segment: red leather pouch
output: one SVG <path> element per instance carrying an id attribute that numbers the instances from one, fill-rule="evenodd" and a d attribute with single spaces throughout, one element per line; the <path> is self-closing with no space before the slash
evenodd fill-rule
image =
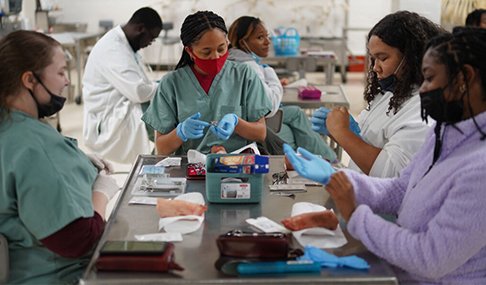
<path id="1" fill-rule="evenodd" d="M 174 261 L 174 245 L 171 243 L 167 243 L 164 252 L 160 254 L 103 254 L 99 256 L 96 262 L 96 267 L 98 270 L 113 271 L 156 271 L 163 272 L 171 270 L 185 270 Z"/>
<path id="2" fill-rule="evenodd" d="M 217 238 L 217 243 L 219 251 L 223 255 L 235 257 L 260 258 L 281 258 L 286 259 L 288 256 L 290 248 L 288 238 L 282 233 L 251 233 L 234 230 L 222 235 Z"/>
<path id="3" fill-rule="evenodd" d="M 309 86 L 301 86 L 297 87 L 298 95 L 303 99 L 320 99 L 321 97 L 322 91 L 315 86 L 311 85 L 307 85 Z"/>

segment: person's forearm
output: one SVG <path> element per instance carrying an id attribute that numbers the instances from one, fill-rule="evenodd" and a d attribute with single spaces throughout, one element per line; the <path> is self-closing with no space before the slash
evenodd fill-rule
<path id="1" fill-rule="evenodd" d="M 344 129 L 343 131 L 337 132 L 332 135 L 332 139 L 336 141 L 348 154 L 350 157 L 363 172 L 368 175 L 375 161 L 382 149 L 373 146 L 367 143 L 349 129 Z"/>
<path id="2" fill-rule="evenodd" d="M 156 137 L 156 143 L 157 153 L 161 155 L 169 155 L 176 151 L 181 145 L 184 141 L 178 137 L 176 129 L 174 129 L 174 130 L 167 134 L 163 134 L 159 132 L 157 132 Z"/>
<path id="3" fill-rule="evenodd" d="M 98 213 L 102 218 L 105 221 L 106 209 L 108 202 L 109 202 L 107 197 L 103 194 L 99 192 L 92 192 L 92 201 L 94 209 L 94 211 Z"/>
<path id="4" fill-rule="evenodd" d="M 266 136 L 266 125 L 264 117 L 255 122 L 248 122 L 240 118 L 238 118 L 239 122 L 235 128 L 235 133 L 248 140 L 254 141 L 257 142 L 262 142 L 265 140 Z"/>

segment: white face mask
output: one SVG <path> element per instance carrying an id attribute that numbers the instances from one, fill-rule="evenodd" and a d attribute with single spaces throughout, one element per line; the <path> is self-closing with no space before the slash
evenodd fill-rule
<path id="1" fill-rule="evenodd" d="M 244 43 L 247 49 L 246 50 L 252 57 L 255 61 L 258 65 L 262 59 L 262 57 L 260 57 L 253 52 L 251 50 L 248 46 L 245 40 L 243 40 Z"/>

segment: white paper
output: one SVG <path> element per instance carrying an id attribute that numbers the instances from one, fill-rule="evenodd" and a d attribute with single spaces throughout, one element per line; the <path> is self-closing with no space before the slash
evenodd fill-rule
<path id="1" fill-rule="evenodd" d="M 339 225 L 335 231 L 319 227 L 306 229 L 300 231 L 296 231 L 292 232 L 293 235 L 298 242 L 303 246 L 312 246 L 323 249 L 326 248 L 333 248 L 340 247 L 344 245 L 348 242 L 341 229 Z M 326 208 L 320 205 L 315 204 L 306 202 L 298 202 L 293 205 L 291 216 L 295 216 L 304 213 L 326 211 Z"/>
<path id="2" fill-rule="evenodd" d="M 136 235 L 135 234 L 135 239 L 138 241 L 154 241 L 173 242 L 178 242 L 183 240 L 182 235 L 179 233 L 152 233 L 154 234 Z"/>
<path id="3" fill-rule="evenodd" d="M 274 221 L 262 216 L 255 219 L 252 218 L 246 219 L 246 222 L 259 229 L 265 232 L 266 233 L 274 232 L 291 233 L 288 229 L 281 225 L 275 222 Z"/>
<path id="4" fill-rule="evenodd" d="M 142 197 L 134 196 L 129 202 L 129 204 L 134 204 L 151 205 L 156 205 L 157 201 L 158 198 L 146 197 Z"/>
<path id="5" fill-rule="evenodd" d="M 164 229 L 168 233 L 175 233 L 186 234 L 194 232 L 198 230 L 201 226 L 205 218 L 205 214 L 201 215 L 203 216 L 191 215 L 181 216 L 162 218 L 159 221 L 159 230 Z M 201 193 L 197 192 L 191 192 L 175 197 L 174 200 L 181 200 L 185 201 L 199 204 L 204 205 L 205 203 L 204 198 Z"/>
<path id="6" fill-rule="evenodd" d="M 206 163 L 206 155 L 201 153 L 200 152 L 193 149 L 191 149 L 187 151 L 187 155 L 188 163 L 201 163 L 205 165 Z"/>
<path id="7" fill-rule="evenodd" d="M 180 157 L 168 157 L 158 162 L 155 166 L 162 166 L 166 167 L 175 166 L 180 166 L 182 158 Z"/>
<path id="8" fill-rule="evenodd" d="M 238 154 L 248 149 L 249 149 L 253 150 L 254 154 L 256 154 L 260 155 L 260 153 L 256 144 L 252 143 L 250 144 L 245 146 L 230 153 L 233 154 Z"/>

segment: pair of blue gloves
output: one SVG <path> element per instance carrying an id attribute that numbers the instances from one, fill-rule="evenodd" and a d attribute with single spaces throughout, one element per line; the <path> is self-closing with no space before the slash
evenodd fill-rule
<path id="1" fill-rule="evenodd" d="M 204 134 L 204 128 L 209 126 L 210 124 L 204 121 L 198 120 L 201 116 L 199 112 L 187 118 L 184 122 L 177 124 L 177 136 L 184 141 L 187 141 L 187 139 L 196 139 L 201 138 Z M 210 130 L 220 138 L 227 141 L 234 131 L 235 128 L 238 123 L 238 118 L 235 114 L 231 113 L 223 116 L 223 118 L 219 121 L 217 126 L 210 125 Z"/>
<path id="2" fill-rule="evenodd" d="M 325 251 L 315 247 L 311 246 L 305 246 L 305 254 L 297 258 L 297 260 L 306 260 L 318 262 L 323 266 L 328 267 L 334 268 L 339 267 L 347 267 L 357 269 L 369 269 L 370 265 L 363 259 L 354 255 L 350 256 L 338 257 Z"/>
<path id="3" fill-rule="evenodd" d="M 332 111 L 324 107 L 322 107 L 315 111 L 312 118 L 311 119 L 312 126 L 312 130 L 321 134 L 327 135 L 331 135 L 330 134 L 327 128 L 326 123 L 327 115 Z M 360 133 L 361 131 L 357 123 L 351 115 L 349 115 L 350 117 L 350 127 L 349 127 L 351 131 L 360 137 Z"/>
<path id="4" fill-rule="evenodd" d="M 297 155 L 296 153 L 290 145 L 285 143 L 283 146 L 287 158 L 294 168 L 301 176 L 306 178 L 320 183 L 324 185 L 327 184 L 330 177 L 335 171 L 330 163 L 324 159 L 318 156 L 313 154 L 307 150 L 299 147 L 298 150 L 301 156 Z"/>

